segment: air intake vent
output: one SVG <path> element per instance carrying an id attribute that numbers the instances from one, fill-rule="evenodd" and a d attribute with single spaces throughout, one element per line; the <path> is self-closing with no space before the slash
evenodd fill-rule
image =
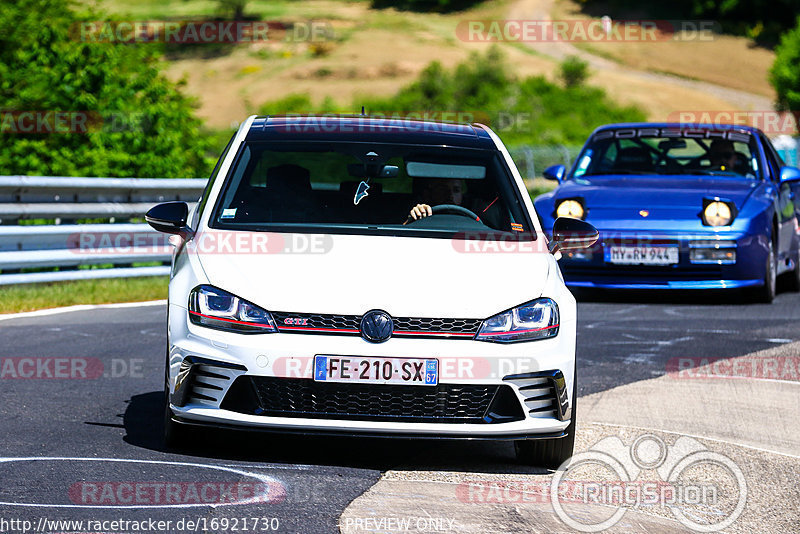
<path id="1" fill-rule="evenodd" d="M 232 377 L 239 373 L 231 373 L 230 370 L 204 365 L 197 365 L 192 371 L 188 394 L 190 403 L 210 404 L 216 406 L 222 399 L 226 390 L 232 382 Z"/>
<path id="2" fill-rule="evenodd" d="M 529 417 L 544 418 L 555 418 L 561 420 L 567 420 L 572 416 L 566 392 L 565 380 L 560 370 L 506 376 L 503 380 L 513 384 L 522 398 L 528 413 Z"/>
<path id="3" fill-rule="evenodd" d="M 192 356 L 188 356 L 183 360 L 177 377 L 175 390 L 171 396 L 171 402 L 177 406 L 184 406 L 188 404 L 199 404 L 208 406 L 217 407 L 236 377 L 246 372 L 247 368 L 242 365 L 218 361 Z"/>

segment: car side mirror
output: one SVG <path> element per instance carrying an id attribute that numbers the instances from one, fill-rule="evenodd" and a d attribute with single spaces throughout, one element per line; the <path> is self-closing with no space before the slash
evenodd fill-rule
<path id="1" fill-rule="evenodd" d="M 151 208 L 145 215 L 146 222 L 154 229 L 161 232 L 180 235 L 185 238 L 193 232 L 187 225 L 187 221 L 189 210 L 187 202 L 169 202 L 159 204 Z"/>
<path id="2" fill-rule="evenodd" d="M 554 221 L 552 239 L 550 245 L 550 252 L 554 254 L 559 251 L 565 251 L 585 249 L 595 244 L 599 237 L 599 232 L 594 226 L 582 220 L 566 217 L 559 217 Z"/>
<path id="3" fill-rule="evenodd" d="M 565 177 L 566 171 L 566 167 L 563 165 L 555 165 L 547 168 L 543 173 L 544 178 L 551 180 L 555 180 L 561 183 Z"/>
<path id="4" fill-rule="evenodd" d="M 800 169 L 790 166 L 783 166 L 780 171 L 780 183 L 785 183 L 796 182 L 800 181 Z"/>

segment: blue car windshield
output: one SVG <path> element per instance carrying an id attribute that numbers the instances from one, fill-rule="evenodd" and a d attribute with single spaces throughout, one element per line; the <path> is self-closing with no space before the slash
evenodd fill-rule
<path id="1" fill-rule="evenodd" d="M 667 128 L 626 128 L 605 130 L 594 133 L 579 157 L 572 177 L 608 175 L 709 175 L 756 179 L 761 179 L 756 137 L 744 132 Z"/>

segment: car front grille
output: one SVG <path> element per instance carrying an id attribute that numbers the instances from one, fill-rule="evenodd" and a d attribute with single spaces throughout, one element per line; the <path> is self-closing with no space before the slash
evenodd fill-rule
<path id="1" fill-rule="evenodd" d="M 327 330 L 332 331 L 329 333 L 354 333 L 358 335 L 361 316 L 355 315 L 317 314 L 282 312 L 272 312 L 273 317 L 280 331 L 295 332 L 322 333 Z"/>
<path id="2" fill-rule="evenodd" d="M 524 419 L 524 413 L 511 387 L 506 385 L 442 384 L 435 386 L 417 386 L 374 384 L 323 383 L 307 379 L 241 376 L 236 380 L 222 404 L 222 408 L 249 414 L 279 417 L 338 419 L 351 420 L 450 423 L 498 423 Z"/>
<path id="3" fill-rule="evenodd" d="M 360 324 L 362 316 L 358 315 L 317 314 L 310 313 L 272 312 L 279 332 L 290 333 L 349 335 L 360 335 Z M 479 319 L 393 317 L 394 327 L 392 335 L 398 337 L 436 337 L 470 339 L 474 337 L 483 321 Z"/>
<path id="4" fill-rule="evenodd" d="M 465 333 L 476 334 L 482 322 L 481 320 L 465 319 L 450 319 L 416 318 L 402 317 L 394 319 L 395 331 L 396 334 L 420 332 Z"/>

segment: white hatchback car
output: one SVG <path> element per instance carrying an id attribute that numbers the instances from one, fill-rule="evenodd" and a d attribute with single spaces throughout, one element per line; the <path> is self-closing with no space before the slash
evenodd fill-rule
<path id="1" fill-rule="evenodd" d="M 556 468 L 571 456 L 574 445 L 576 302 L 564 285 L 554 253 L 591 245 L 597 238 L 597 230 L 581 220 L 558 219 L 549 245 L 519 173 L 500 139 L 486 126 L 352 117 L 249 117 L 226 147 L 197 206 L 174 201 L 153 207 L 145 218 L 155 229 L 177 235 L 169 290 L 165 436 L 168 446 L 179 446 L 189 426 L 206 425 L 269 431 L 402 437 L 514 440 L 521 461 Z"/>

